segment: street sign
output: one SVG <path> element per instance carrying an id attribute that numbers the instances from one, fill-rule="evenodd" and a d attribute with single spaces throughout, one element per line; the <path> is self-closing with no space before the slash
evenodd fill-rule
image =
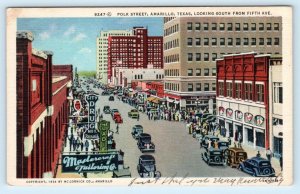
<path id="1" fill-rule="evenodd" d="M 78 111 L 80 110 L 82 106 L 81 105 L 81 101 L 77 99 L 75 100 L 74 101 L 74 108 L 77 112 Z"/>
<path id="2" fill-rule="evenodd" d="M 118 154 L 116 153 L 110 153 L 108 154 L 87 155 L 86 154 L 74 155 L 62 155 L 62 173 L 73 173 L 92 172 L 109 172 L 113 171 L 118 170 Z"/>
<path id="3" fill-rule="evenodd" d="M 110 128 L 110 122 L 108 121 L 102 120 L 98 123 L 100 123 L 99 127 L 100 133 L 100 144 L 99 142 L 100 149 L 100 153 L 104 153 L 107 152 L 108 146 L 108 131 Z"/>

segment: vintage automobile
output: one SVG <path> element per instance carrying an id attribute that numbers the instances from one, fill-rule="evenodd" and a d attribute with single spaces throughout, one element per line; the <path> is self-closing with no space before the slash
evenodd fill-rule
<path id="1" fill-rule="evenodd" d="M 206 152 L 202 153 L 202 159 L 209 165 L 213 164 L 216 165 L 223 165 L 227 164 L 225 162 L 225 158 L 222 150 L 217 148 L 210 147 L 210 148 L 205 149 L 205 151 Z"/>
<path id="2" fill-rule="evenodd" d="M 226 154 L 229 147 L 229 142 L 226 140 L 219 140 L 218 143 L 218 148 L 220 149 L 225 153 L 226 151 Z"/>
<path id="3" fill-rule="evenodd" d="M 271 165 L 270 161 L 267 160 L 267 159 L 260 157 L 254 157 L 244 161 L 239 164 L 238 169 L 251 175 L 255 177 L 274 177 L 275 175 L 275 171 L 273 167 Z"/>
<path id="4" fill-rule="evenodd" d="M 232 147 L 227 150 L 227 165 L 231 167 L 237 168 L 241 162 L 242 162 L 247 159 L 247 154 L 242 148 Z"/>
<path id="5" fill-rule="evenodd" d="M 143 127 L 140 125 L 134 125 L 132 129 L 131 135 L 132 133 L 133 138 L 138 139 L 141 133 L 143 133 Z"/>
<path id="6" fill-rule="evenodd" d="M 141 133 L 138 138 L 138 142 L 137 143 L 138 147 L 142 153 L 147 152 L 155 152 L 155 147 L 154 143 L 151 142 L 151 136 L 149 134 L 145 133 Z"/>
<path id="7" fill-rule="evenodd" d="M 106 91 L 104 91 L 100 94 L 103 96 L 106 96 L 110 94 Z"/>
<path id="8" fill-rule="evenodd" d="M 115 122 L 116 123 L 123 123 L 123 120 L 120 113 L 119 112 L 115 112 L 113 118 L 113 119 Z"/>
<path id="9" fill-rule="evenodd" d="M 207 135 L 203 136 L 201 141 L 200 142 L 200 148 L 204 147 L 202 148 L 207 148 L 209 147 L 208 144 L 209 141 L 213 142 L 215 141 L 219 141 L 219 138 L 215 136 L 211 135 Z"/>
<path id="10" fill-rule="evenodd" d="M 110 111 L 112 118 L 115 112 L 119 112 L 118 109 L 111 109 L 111 111 Z"/>
<path id="11" fill-rule="evenodd" d="M 132 110 L 128 112 L 128 117 L 134 118 L 138 118 L 139 117 L 139 113 L 137 109 L 132 109 Z"/>
<path id="12" fill-rule="evenodd" d="M 110 106 L 105 106 L 103 107 L 103 111 L 105 114 L 109 114 L 110 112 Z"/>
<path id="13" fill-rule="evenodd" d="M 114 96 L 109 96 L 109 101 L 114 101 Z"/>
<path id="14" fill-rule="evenodd" d="M 160 173 L 161 172 L 156 171 L 156 169 L 155 158 L 151 155 L 141 155 L 138 160 L 137 170 L 140 176 L 140 177 L 145 178 L 155 178 L 161 176 Z"/>

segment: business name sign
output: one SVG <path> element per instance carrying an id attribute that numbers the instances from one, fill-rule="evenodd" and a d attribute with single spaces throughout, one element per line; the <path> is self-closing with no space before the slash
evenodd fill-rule
<path id="1" fill-rule="evenodd" d="M 78 111 L 80 110 L 82 106 L 81 105 L 81 101 L 77 99 L 78 100 L 74 100 L 74 108 L 77 112 Z"/>
<path id="2" fill-rule="evenodd" d="M 108 146 L 108 131 L 110 128 L 110 122 L 108 121 L 102 120 L 98 123 L 100 123 L 99 127 L 100 135 L 100 144 L 99 142 L 100 149 L 100 153 L 104 153 L 107 152 Z"/>
<path id="3" fill-rule="evenodd" d="M 62 155 L 62 173 L 71 173 L 92 172 L 106 172 L 118 170 L 118 157 L 117 153 L 112 153 L 114 154 L 107 154 L 87 155 L 81 155 L 83 154 L 77 155 Z"/>
<path id="4" fill-rule="evenodd" d="M 88 139 L 99 139 L 99 136 L 97 131 L 96 130 L 96 103 L 99 97 L 94 94 L 90 94 L 85 97 L 85 99 L 88 105 L 89 110 L 88 119 L 88 129 L 85 134 L 85 138 Z"/>

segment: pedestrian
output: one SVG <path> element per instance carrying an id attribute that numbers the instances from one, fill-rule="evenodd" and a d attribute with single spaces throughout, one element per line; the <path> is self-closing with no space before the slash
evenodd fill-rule
<path id="1" fill-rule="evenodd" d="M 256 157 L 261 157 L 260 151 L 257 151 Z"/>
<path id="2" fill-rule="evenodd" d="M 149 110 L 147 114 L 148 116 L 148 120 L 150 120 L 150 116 L 151 118 Z"/>
<path id="3" fill-rule="evenodd" d="M 266 156 L 269 162 L 270 160 L 271 162 L 272 153 L 269 147 L 266 151 Z"/>
<path id="4" fill-rule="evenodd" d="M 231 144 L 231 139 L 232 138 L 228 137 L 228 141 L 229 147 Z"/>
<path id="5" fill-rule="evenodd" d="M 116 145 L 115 140 L 112 140 L 112 149 L 115 149 L 116 147 Z"/>
<path id="6" fill-rule="evenodd" d="M 279 160 L 281 171 L 283 171 L 283 159 L 282 154 L 279 154 Z"/>
<path id="7" fill-rule="evenodd" d="M 81 148 L 81 153 L 83 151 L 84 145 L 82 140 L 80 144 Z"/>
<path id="8" fill-rule="evenodd" d="M 116 129 L 116 134 L 119 134 L 119 124 L 117 122 Z"/>
<path id="9" fill-rule="evenodd" d="M 76 144 L 77 142 L 75 138 L 73 138 L 72 145 L 73 151 L 76 151 Z"/>
<path id="10" fill-rule="evenodd" d="M 79 138 L 80 137 L 77 137 L 76 142 L 76 149 L 77 151 L 79 147 L 81 142 Z"/>
<path id="11" fill-rule="evenodd" d="M 85 146 L 86 155 L 88 153 L 89 143 L 89 142 L 86 138 L 85 142 L 84 146 Z"/>
<path id="12" fill-rule="evenodd" d="M 74 136 L 72 132 L 71 135 L 69 139 L 69 150 L 71 153 L 72 143 L 73 145 Z"/>

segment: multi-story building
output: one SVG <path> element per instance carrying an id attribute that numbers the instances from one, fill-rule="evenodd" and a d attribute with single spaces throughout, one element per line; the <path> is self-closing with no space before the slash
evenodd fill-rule
<path id="1" fill-rule="evenodd" d="M 282 79 L 279 73 L 271 73 L 270 62 L 276 60 L 276 62 L 281 59 L 275 58 L 270 58 L 270 55 L 258 55 L 254 52 L 247 53 L 226 55 L 225 54 L 223 59 L 217 59 L 217 112 L 218 121 L 221 126 L 226 128 L 226 137 L 232 137 L 236 142 L 240 137 L 243 145 L 251 145 L 266 148 L 270 148 L 270 144 L 272 137 L 270 121 L 270 105 L 274 106 L 275 105 L 269 97 L 270 87 L 270 77 L 274 76 L 274 80 L 278 81 Z M 276 112 L 280 110 L 277 109 Z"/>
<path id="2" fill-rule="evenodd" d="M 96 50 L 96 76 L 102 83 L 107 84 L 107 75 L 108 53 L 108 37 L 111 36 L 130 36 L 132 35 L 132 31 L 130 30 L 111 30 L 109 31 L 102 31 L 100 32 L 100 36 L 97 37 L 96 42 L 97 47 Z"/>
<path id="3" fill-rule="evenodd" d="M 17 139 L 16 143 L 17 150 L 16 157 L 17 178 L 47 178 L 55 176 L 56 167 L 59 163 L 59 159 L 63 146 L 63 140 L 67 129 L 66 124 L 68 120 L 69 108 L 69 100 L 67 99 L 72 82 L 73 75 L 72 72 L 72 65 L 68 65 L 56 66 L 52 65 L 52 57 L 53 53 L 48 51 L 38 51 L 32 48 L 33 36 L 31 32 L 18 32 L 17 35 L 17 108 L 17 127 L 16 131 Z"/>
<path id="4" fill-rule="evenodd" d="M 255 51 L 260 54 L 282 54 L 282 48 L 281 38 L 282 24 L 281 17 L 253 17 L 249 18 L 245 17 L 182 17 L 176 18 L 172 17 L 168 17 L 164 19 L 164 43 L 165 95 L 169 104 L 181 109 L 194 108 L 199 105 L 202 109 L 206 108 L 215 97 L 216 81 L 215 83 L 216 71 L 215 60 L 227 54 L 230 54 Z"/>
<path id="5" fill-rule="evenodd" d="M 133 36 L 109 36 L 108 41 L 108 80 L 112 81 L 110 80 L 113 74 L 112 69 L 113 67 L 132 68 L 136 69 L 141 68 L 147 68 L 148 65 L 152 65 L 154 69 L 155 68 L 162 69 L 163 67 L 163 37 L 159 36 L 148 36 L 148 30 L 143 27 L 133 27 Z"/>

